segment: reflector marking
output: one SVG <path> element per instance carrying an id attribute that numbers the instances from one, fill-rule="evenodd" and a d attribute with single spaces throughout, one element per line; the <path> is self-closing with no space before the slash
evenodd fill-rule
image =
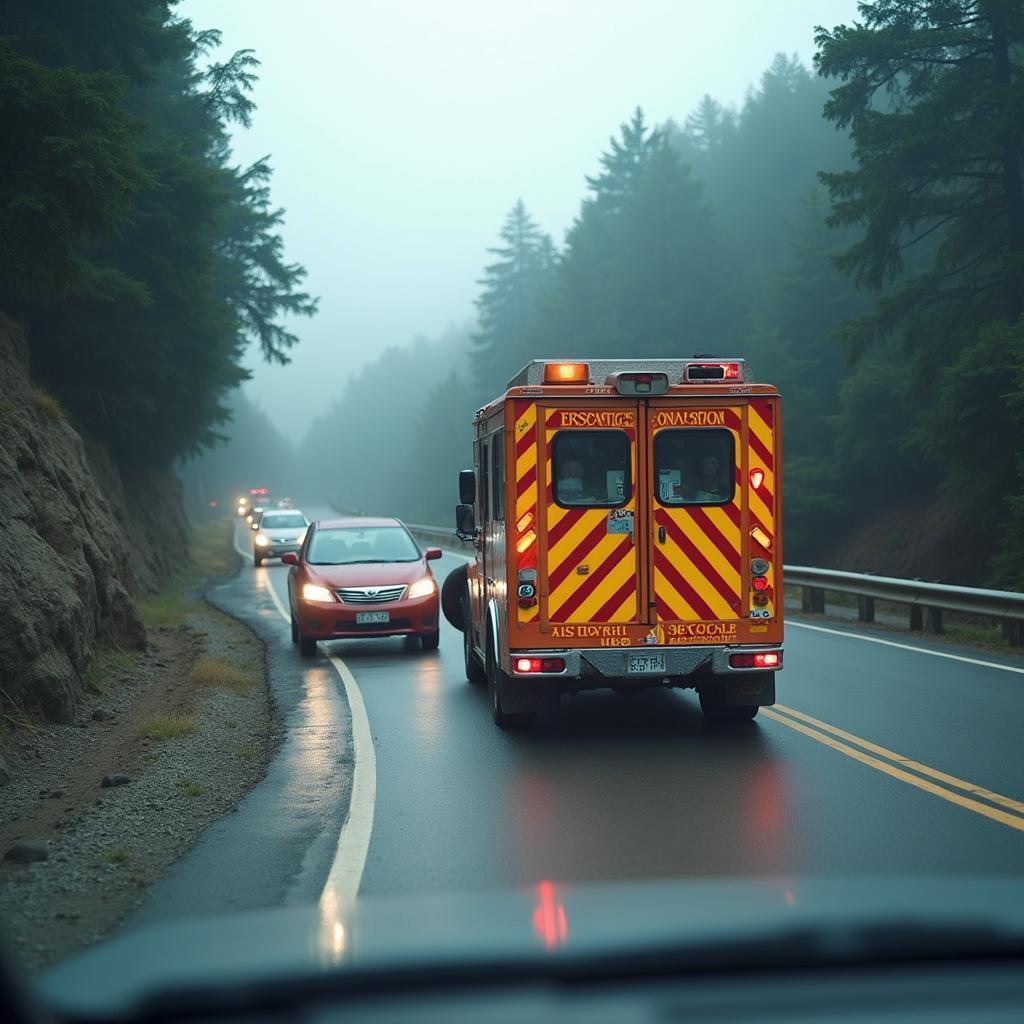
<path id="1" fill-rule="evenodd" d="M 537 408 L 532 401 L 516 400 L 513 405 L 515 418 L 516 488 L 515 519 L 517 523 L 526 522 L 531 533 L 536 519 L 538 497 L 537 480 L 537 432 L 536 428 Z M 523 551 L 517 551 L 517 569 L 532 568 L 537 565 L 537 546 L 535 542 L 526 546 Z M 539 606 L 536 601 L 531 605 L 517 604 L 517 622 L 528 623 L 537 620 L 539 613 Z M 513 539 L 517 548 L 521 538 L 517 537 Z"/>

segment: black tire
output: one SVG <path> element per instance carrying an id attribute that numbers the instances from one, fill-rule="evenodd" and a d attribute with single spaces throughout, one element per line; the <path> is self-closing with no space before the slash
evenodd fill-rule
<path id="1" fill-rule="evenodd" d="M 488 639 L 486 677 L 491 704 L 493 722 L 501 729 L 523 729 L 533 726 L 537 716 L 535 712 L 519 713 L 508 713 L 503 710 L 502 694 L 509 684 L 508 677 L 498 664 L 492 644 Z"/>
<path id="2" fill-rule="evenodd" d="M 463 597 L 468 587 L 468 565 L 462 565 L 448 574 L 441 588 L 441 607 L 446 620 L 455 628 L 461 631 L 465 629 L 465 623 L 471 620 L 464 616 Z"/>
<path id="3" fill-rule="evenodd" d="M 437 649 L 439 645 L 440 634 L 440 630 L 435 630 L 433 633 L 421 635 L 420 639 L 423 650 L 428 651 L 432 651 Z"/>
<path id="4" fill-rule="evenodd" d="M 298 626 L 293 614 L 290 619 L 291 633 L 291 640 L 293 644 L 297 644 L 299 641 L 299 633 Z"/>
<path id="5" fill-rule="evenodd" d="M 254 567 L 260 567 L 263 561 L 262 557 L 258 554 L 254 552 L 253 559 L 254 563 Z"/>
<path id="6" fill-rule="evenodd" d="M 482 686 L 487 680 L 486 670 L 473 649 L 472 619 L 469 609 L 468 591 L 463 594 L 463 621 L 467 624 L 463 632 L 463 650 L 466 676 L 471 685 Z"/>
<path id="7" fill-rule="evenodd" d="M 298 641 L 301 656 L 308 658 L 315 657 L 317 652 L 317 643 L 315 639 L 303 636 L 300 631 Z"/>
<path id="8" fill-rule="evenodd" d="M 756 705 L 733 705 L 724 703 L 719 687 L 706 686 L 699 689 L 698 693 L 701 710 L 709 720 L 724 722 L 737 722 L 754 720 L 760 708 Z"/>

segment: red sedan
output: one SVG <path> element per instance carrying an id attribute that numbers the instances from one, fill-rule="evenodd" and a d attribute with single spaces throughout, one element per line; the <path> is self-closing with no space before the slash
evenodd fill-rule
<path id="1" fill-rule="evenodd" d="M 427 562 L 442 557 L 441 548 L 421 550 L 401 521 L 382 518 L 349 518 L 317 521 L 309 527 L 301 551 L 283 555 L 282 562 L 292 565 L 288 581 L 292 639 L 305 657 L 315 656 L 317 640 L 400 635 L 419 636 L 424 649 L 436 649 L 439 641 L 439 601 L 437 584 Z"/>

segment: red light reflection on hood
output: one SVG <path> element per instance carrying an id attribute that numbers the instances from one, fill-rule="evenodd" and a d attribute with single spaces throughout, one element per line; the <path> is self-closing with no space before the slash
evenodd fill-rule
<path id="1" fill-rule="evenodd" d="M 558 896 L 554 884 L 549 881 L 543 881 L 537 885 L 538 903 L 533 913 L 533 922 L 534 930 L 541 939 L 547 949 L 553 949 L 567 941 L 568 936 L 567 919 L 564 904 Z"/>

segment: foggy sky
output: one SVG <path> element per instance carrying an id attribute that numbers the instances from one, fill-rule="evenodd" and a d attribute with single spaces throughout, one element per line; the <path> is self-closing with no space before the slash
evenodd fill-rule
<path id="1" fill-rule="evenodd" d="M 287 209 L 284 233 L 287 259 L 307 265 L 309 291 L 322 296 L 319 316 L 290 325 L 302 339 L 288 368 L 265 367 L 251 351 L 254 379 L 246 389 L 285 434 L 298 441 L 311 420 L 340 392 L 352 371 L 390 344 L 404 344 L 420 333 L 435 335 L 472 317 L 477 280 L 507 210 L 519 197 L 559 246 L 609 137 L 639 104 L 651 123 L 684 119 L 704 93 L 737 106 L 777 52 L 795 53 L 808 65 L 813 53 L 813 26 L 849 23 L 857 14 L 854 0 L 392 0 L 183 0 L 176 11 L 200 27 L 223 30 L 223 53 L 250 46 L 261 61 L 253 128 L 234 132 L 236 159 L 244 164 L 271 153 L 274 203 Z"/>

